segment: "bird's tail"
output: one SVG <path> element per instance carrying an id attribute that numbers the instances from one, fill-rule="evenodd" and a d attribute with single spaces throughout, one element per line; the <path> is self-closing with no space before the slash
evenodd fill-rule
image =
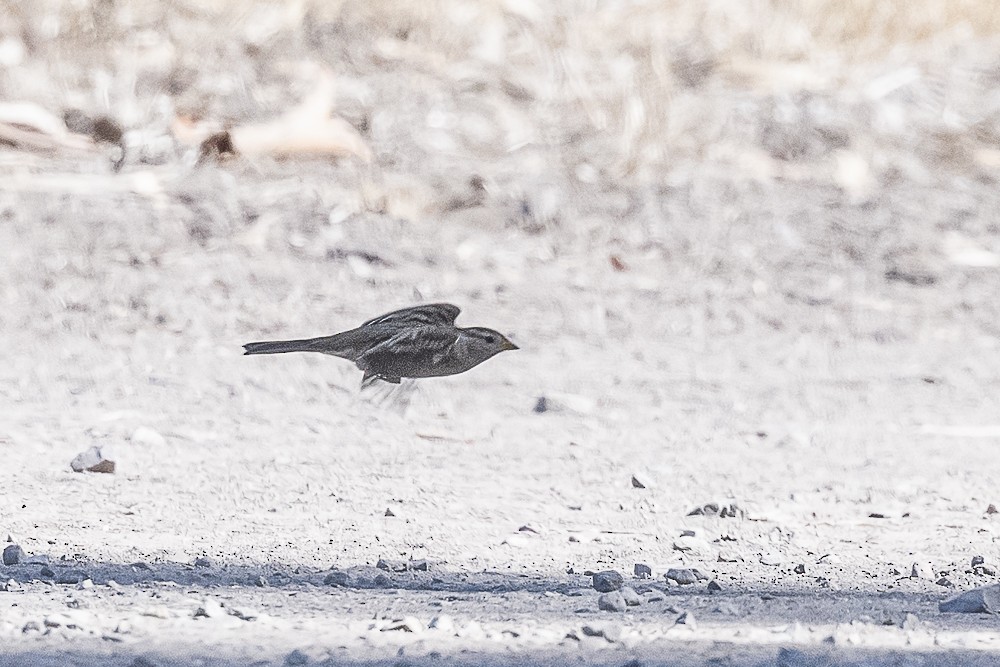
<path id="1" fill-rule="evenodd" d="M 245 355 L 286 353 L 291 352 L 317 352 L 350 359 L 355 359 L 361 351 L 358 345 L 358 330 L 352 330 L 331 336 L 297 340 L 253 342 L 243 345 Z"/>
<path id="2" fill-rule="evenodd" d="M 303 339 L 301 340 L 277 341 L 254 342 L 243 345 L 245 355 L 262 354 L 269 354 L 295 352 L 306 351 L 315 351 L 313 339 Z"/>

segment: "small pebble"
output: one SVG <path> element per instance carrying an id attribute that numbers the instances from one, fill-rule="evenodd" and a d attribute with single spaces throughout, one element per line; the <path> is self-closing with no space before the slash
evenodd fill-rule
<path id="1" fill-rule="evenodd" d="M 928 580 L 934 580 L 935 576 L 931 564 L 928 562 L 916 562 L 912 564 L 911 569 L 910 577 Z"/>
<path id="2" fill-rule="evenodd" d="M 114 473 L 116 465 L 110 446 L 93 446 L 76 456 L 70 463 L 71 469 L 76 472 Z"/>
<path id="3" fill-rule="evenodd" d="M 678 617 L 675 621 L 675 625 L 683 625 L 692 629 L 696 626 L 694 615 L 690 612 L 684 611 Z"/>
<path id="4" fill-rule="evenodd" d="M 27 557 L 21 546 L 13 544 L 4 548 L 2 555 L 2 560 L 4 565 L 9 566 L 19 564 Z"/>
<path id="5" fill-rule="evenodd" d="M 259 587 L 268 587 L 269 583 L 268 579 L 262 574 L 259 574 L 251 578 L 251 582 L 254 586 Z"/>
<path id="6" fill-rule="evenodd" d="M 797 574 L 805 574 L 806 570 L 805 565 L 800 563 L 796 565 L 793 571 Z"/>
<path id="7" fill-rule="evenodd" d="M 607 593 L 621 589 L 624 584 L 624 579 L 622 575 L 616 571 L 612 570 L 597 572 L 592 575 L 592 584 L 594 589 L 600 592 Z"/>
<path id="8" fill-rule="evenodd" d="M 410 633 L 422 633 L 425 629 L 423 625 L 416 617 L 409 616 L 393 621 L 390 625 L 382 629 L 382 632 L 400 631 Z"/>
<path id="9" fill-rule="evenodd" d="M 428 571 L 428 562 L 423 559 L 418 560 L 413 560 L 409 561 L 408 565 L 408 569 L 412 571 L 419 571 L 424 572 Z"/>
<path id="10" fill-rule="evenodd" d="M 711 593 L 718 592 L 722 590 L 721 585 L 717 581 L 713 580 L 707 584 L 707 590 Z"/>
<path id="11" fill-rule="evenodd" d="M 952 587 L 953 583 L 949 579 L 945 577 L 941 577 L 935 581 L 936 584 L 941 586 L 948 587 Z"/>
<path id="12" fill-rule="evenodd" d="M 62 571 L 57 574 L 55 583 L 60 584 L 77 584 L 89 576 L 79 570 L 74 570 L 70 570 Z"/>
<path id="13" fill-rule="evenodd" d="M 222 604 L 211 598 L 205 598 L 193 614 L 194 618 L 216 618 L 224 616 L 225 612 Z"/>
<path id="14" fill-rule="evenodd" d="M 691 569 L 677 568 L 669 568 L 664 576 L 666 579 L 671 580 L 681 585 L 688 585 L 697 583 L 698 579 L 696 574 Z"/>
<path id="15" fill-rule="evenodd" d="M 153 429 L 145 426 L 139 426 L 132 434 L 130 439 L 133 444 L 152 446 L 161 446 L 166 444 L 166 439 L 160 433 Z"/>
<path id="16" fill-rule="evenodd" d="M 982 555 L 977 555 L 972 557 L 971 561 L 971 565 L 974 569 L 977 566 L 983 565 L 985 563 L 985 559 Z"/>
<path id="17" fill-rule="evenodd" d="M 634 575 L 641 579 L 646 579 L 651 578 L 652 574 L 652 569 L 647 564 L 641 563 L 635 563 L 634 566 Z"/>
<path id="18" fill-rule="evenodd" d="M 672 545 L 674 549 L 691 555 L 698 558 L 709 558 L 716 555 L 711 545 L 703 539 L 687 535 L 684 535 L 675 539 Z"/>
<path id="19" fill-rule="evenodd" d="M 631 484 L 633 488 L 640 489 L 645 489 L 648 487 L 634 475 L 632 475 L 631 480 Z"/>
<path id="20" fill-rule="evenodd" d="M 326 585 L 344 587 L 348 585 L 350 580 L 349 576 L 346 572 L 338 571 L 332 571 L 324 577 L 323 583 Z"/>
<path id="21" fill-rule="evenodd" d="M 9 579 L 3 586 L 2 590 L 9 592 L 18 592 L 22 590 L 22 586 L 15 579 Z"/>
<path id="22" fill-rule="evenodd" d="M 455 629 L 454 621 L 451 616 L 441 614 L 432 618 L 428 626 L 429 628 L 438 630 L 445 633 L 453 633 Z"/>
<path id="23" fill-rule="evenodd" d="M 624 586 L 620 591 L 621 594 L 627 606 L 640 606 L 643 602 L 643 598 L 632 587 Z"/>
<path id="24" fill-rule="evenodd" d="M 775 552 L 767 552 L 761 555 L 760 560 L 761 564 L 769 566 L 780 566 L 783 561 L 781 555 Z"/>
<path id="25" fill-rule="evenodd" d="M 295 667 L 308 664 L 311 659 L 305 653 L 298 649 L 295 649 L 285 657 L 284 664 L 290 667 Z"/>
<path id="26" fill-rule="evenodd" d="M 627 606 L 626 602 L 621 592 L 617 591 L 601 594 L 598 599 L 598 608 L 603 611 L 622 612 L 626 610 Z"/>
<path id="27" fill-rule="evenodd" d="M 1000 613 L 1000 584 L 995 584 L 990 586 L 982 587 L 971 590 L 942 602 L 938 606 L 940 612 L 967 613 L 984 613 L 995 614 Z"/>

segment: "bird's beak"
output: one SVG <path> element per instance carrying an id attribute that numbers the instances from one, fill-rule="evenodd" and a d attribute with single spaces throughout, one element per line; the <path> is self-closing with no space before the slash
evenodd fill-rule
<path id="1" fill-rule="evenodd" d="M 501 346 L 501 351 L 517 350 L 520 348 L 508 339 L 504 339 L 504 340 Z"/>

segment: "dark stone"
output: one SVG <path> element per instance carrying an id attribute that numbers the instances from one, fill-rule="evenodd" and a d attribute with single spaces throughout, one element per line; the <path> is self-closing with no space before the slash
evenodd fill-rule
<path id="1" fill-rule="evenodd" d="M 19 564 L 27 557 L 21 546 L 13 544 L 4 548 L 2 555 L 2 560 L 4 565 L 9 566 Z"/>
<path id="2" fill-rule="evenodd" d="M 670 568 L 664 575 L 667 580 L 672 580 L 681 585 L 688 585 L 697 583 L 698 578 L 694 571 L 689 569 L 677 568 Z"/>
<path id="3" fill-rule="evenodd" d="M 624 584 L 624 579 L 622 575 L 616 571 L 612 570 L 594 573 L 592 577 L 592 584 L 594 589 L 600 592 L 605 593 L 620 590 Z"/>
<path id="4" fill-rule="evenodd" d="M 622 612 L 626 610 L 627 605 L 622 593 L 616 590 L 611 592 L 605 593 L 599 596 L 598 601 L 598 608 L 603 611 Z"/>
<path id="5" fill-rule="evenodd" d="M 1000 584 L 995 584 L 990 586 L 982 587 L 971 590 L 939 603 L 939 611 L 947 613 L 986 613 L 995 614 L 1000 612 Z"/>
<path id="6" fill-rule="evenodd" d="M 652 572 L 651 568 L 647 564 L 641 563 L 635 563 L 634 566 L 634 575 L 641 579 L 647 579 L 652 577 Z"/>
<path id="7" fill-rule="evenodd" d="M 336 571 L 329 572 L 322 582 L 326 585 L 341 587 L 346 587 L 349 583 L 349 576 L 346 572 Z"/>
<path id="8" fill-rule="evenodd" d="M 711 593 L 718 592 L 722 590 L 721 585 L 717 581 L 713 580 L 707 584 L 707 590 Z"/>

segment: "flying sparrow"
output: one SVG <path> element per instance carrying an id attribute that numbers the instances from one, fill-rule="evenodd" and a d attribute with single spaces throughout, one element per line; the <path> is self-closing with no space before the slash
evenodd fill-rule
<path id="1" fill-rule="evenodd" d="M 492 329 L 477 327 L 459 328 L 454 325 L 461 308 L 443 303 L 416 306 L 391 312 L 369 320 L 354 329 L 324 337 L 286 341 L 253 342 L 244 345 L 245 355 L 308 351 L 332 355 L 353 361 L 364 373 L 362 387 L 378 380 L 398 384 L 402 378 L 420 378 L 444 376 L 465 372 L 503 351 L 519 349 L 509 339 Z"/>

